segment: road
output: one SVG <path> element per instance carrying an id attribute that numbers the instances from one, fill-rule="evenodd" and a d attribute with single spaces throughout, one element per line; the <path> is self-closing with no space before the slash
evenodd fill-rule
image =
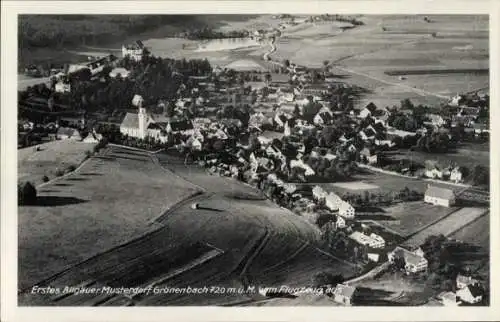
<path id="1" fill-rule="evenodd" d="M 51 84 L 50 83 L 50 77 L 36 78 L 26 78 L 19 76 L 18 79 L 18 90 L 26 90 L 27 87 L 33 86 L 39 84 L 44 83 L 47 85 Z"/>

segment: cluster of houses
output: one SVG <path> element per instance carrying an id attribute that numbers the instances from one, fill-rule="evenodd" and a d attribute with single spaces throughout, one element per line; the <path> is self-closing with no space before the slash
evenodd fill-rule
<path id="1" fill-rule="evenodd" d="M 456 291 L 449 291 L 440 293 L 436 298 L 445 306 L 454 306 L 476 304 L 482 301 L 485 294 L 485 291 L 480 282 L 476 279 L 469 275 L 458 274 L 456 278 L 456 286 L 455 284 Z"/>

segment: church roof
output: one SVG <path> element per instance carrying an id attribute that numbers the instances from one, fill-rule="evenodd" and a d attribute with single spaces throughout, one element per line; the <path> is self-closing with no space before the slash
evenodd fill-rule
<path id="1" fill-rule="evenodd" d="M 121 127 L 132 128 L 138 128 L 138 114 L 136 113 L 132 113 L 128 112 L 125 116 L 121 124 Z"/>

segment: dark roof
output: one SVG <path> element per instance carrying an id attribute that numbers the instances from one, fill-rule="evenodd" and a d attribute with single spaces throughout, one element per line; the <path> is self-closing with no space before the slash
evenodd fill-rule
<path id="1" fill-rule="evenodd" d="M 193 129 L 193 126 L 191 121 L 187 120 L 182 120 L 178 121 L 174 121 L 170 122 L 170 126 L 173 132 L 174 131 L 181 131 L 186 130 Z"/>
<path id="2" fill-rule="evenodd" d="M 377 111 L 377 106 L 372 102 L 371 102 L 365 107 L 373 113 L 376 109 Z"/>
<path id="3" fill-rule="evenodd" d="M 164 129 L 159 125 L 161 124 L 155 123 L 150 123 L 147 128 L 150 129 L 156 129 L 160 130 Z"/>
<path id="4" fill-rule="evenodd" d="M 429 186 L 426 191 L 425 194 L 426 195 L 438 198 L 449 200 L 454 198 L 454 194 L 453 190 L 445 188 L 441 188 L 436 186 Z"/>
<path id="5" fill-rule="evenodd" d="M 469 290 L 473 297 L 475 297 L 483 295 L 483 289 L 478 285 L 468 285 Z"/>
<path id="6" fill-rule="evenodd" d="M 369 137 L 373 136 L 377 133 L 375 131 L 370 128 L 368 128 L 364 130 L 364 133 Z"/>

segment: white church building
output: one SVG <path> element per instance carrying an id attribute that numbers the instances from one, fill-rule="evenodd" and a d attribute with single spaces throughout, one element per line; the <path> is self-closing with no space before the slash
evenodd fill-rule
<path id="1" fill-rule="evenodd" d="M 166 142 L 168 137 L 164 128 L 166 124 L 157 123 L 147 111 L 145 107 L 143 107 L 143 98 L 139 95 L 135 95 L 132 101 L 133 105 L 138 107 L 138 113 L 127 113 L 120 126 L 120 132 L 125 135 L 136 138 L 143 139 L 150 137 L 160 140 L 162 142 Z"/>

